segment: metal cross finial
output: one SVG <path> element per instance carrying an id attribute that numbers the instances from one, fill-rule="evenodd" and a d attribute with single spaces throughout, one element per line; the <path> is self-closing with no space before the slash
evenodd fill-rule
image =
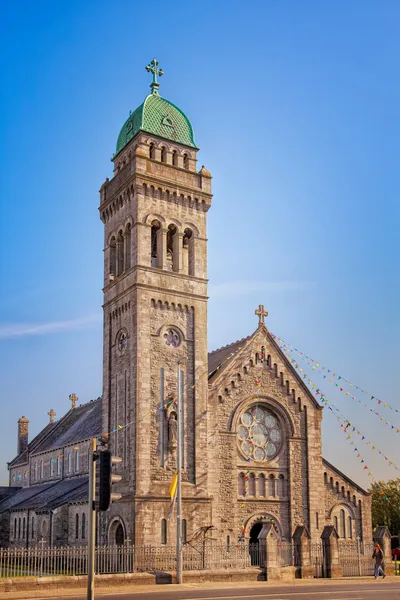
<path id="1" fill-rule="evenodd" d="M 78 400 L 78 398 L 75 393 L 69 395 L 69 400 L 71 401 L 72 405 L 72 410 L 76 409 L 76 404 Z"/>
<path id="2" fill-rule="evenodd" d="M 259 318 L 259 322 L 258 325 L 259 327 L 264 326 L 264 317 L 266 317 L 268 316 L 268 312 L 264 310 L 264 305 L 259 305 L 258 311 L 257 309 L 255 312 L 255 316 L 256 314 Z"/>
<path id="3" fill-rule="evenodd" d="M 56 413 L 52 407 L 49 412 L 47 414 L 49 415 L 50 419 L 50 423 L 54 423 L 54 418 L 56 415 Z"/>
<path id="4" fill-rule="evenodd" d="M 162 69 L 158 69 L 159 64 L 156 58 L 154 58 L 151 62 L 150 64 L 145 67 L 147 72 L 151 72 L 153 76 L 153 80 L 151 84 L 150 85 L 151 91 L 152 89 L 152 94 L 158 95 L 158 90 L 159 84 L 157 80 L 157 76 L 161 77 L 164 73 Z"/>

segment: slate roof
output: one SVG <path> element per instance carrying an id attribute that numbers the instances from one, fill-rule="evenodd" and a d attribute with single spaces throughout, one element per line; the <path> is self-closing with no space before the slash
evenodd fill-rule
<path id="1" fill-rule="evenodd" d="M 222 364 L 231 354 L 235 354 L 241 346 L 242 346 L 253 336 L 249 336 L 225 346 L 220 348 L 213 351 L 208 354 L 208 368 L 209 378 L 211 378 L 218 366 Z"/>
<path id="2" fill-rule="evenodd" d="M 11 496 L 0 502 L 0 514 L 8 511 L 24 509 L 34 509 L 35 511 L 46 510 L 52 510 L 68 503 L 88 500 L 88 476 L 73 477 L 56 482 L 42 484 L 26 488 L 21 488 Z"/>

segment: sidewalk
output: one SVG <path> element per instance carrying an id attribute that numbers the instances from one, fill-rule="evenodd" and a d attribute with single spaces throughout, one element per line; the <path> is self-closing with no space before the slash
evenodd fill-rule
<path id="1" fill-rule="evenodd" d="M 207 583 L 192 583 L 156 585 L 129 585 L 128 581 L 123 581 L 119 584 L 115 582 L 111 585 L 104 586 L 97 582 L 95 588 L 95 597 L 116 594 L 129 594 L 133 595 L 162 593 L 164 594 L 194 590 L 201 590 L 246 589 L 286 588 L 299 588 L 311 585 L 315 588 L 336 585 L 346 585 L 354 587 L 374 581 L 372 577 L 325 579 L 298 579 L 291 583 L 276 581 L 223 582 Z M 86 592 L 86 577 L 80 577 L 79 581 L 71 582 L 69 587 L 53 587 L 49 589 L 43 589 L 42 585 L 35 580 L 31 583 L 36 589 L 2 592 L 1 597 L 12 600 L 32 600 L 36 598 L 52 598 L 61 596 L 67 598 L 71 596 L 84 596 Z M 385 582 L 400 583 L 400 577 L 386 577 Z M 62 585 L 66 585 L 63 581 Z"/>

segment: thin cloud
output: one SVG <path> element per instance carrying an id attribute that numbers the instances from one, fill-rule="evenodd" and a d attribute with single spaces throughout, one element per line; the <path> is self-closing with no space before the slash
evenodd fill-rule
<path id="1" fill-rule="evenodd" d="M 100 313 L 96 313 L 85 317 L 64 321 L 55 321 L 46 323 L 30 324 L 0 324 L 0 340 L 30 336 L 44 335 L 76 330 L 80 330 L 92 323 L 100 322 L 102 317 Z"/>
<path id="2" fill-rule="evenodd" d="M 239 296 L 248 295 L 257 292 L 289 292 L 309 289 L 313 289 L 315 287 L 315 283 L 311 282 L 281 281 L 276 282 L 256 281 L 235 281 L 218 284 L 210 284 L 209 289 L 209 295 L 212 297 L 221 297 L 231 295 Z"/>

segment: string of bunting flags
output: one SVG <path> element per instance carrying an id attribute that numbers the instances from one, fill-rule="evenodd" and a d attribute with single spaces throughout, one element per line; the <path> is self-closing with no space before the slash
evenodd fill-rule
<path id="1" fill-rule="evenodd" d="M 356 389 L 367 396 L 372 401 L 377 403 L 377 404 L 394 411 L 394 412 L 399 413 L 400 411 L 392 406 L 388 403 L 371 394 L 369 391 L 363 389 L 341 375 L 323 365 L 300 350 L 289 344 L 279 337 L 272 333 L 271 332 L 272 337 L 279 342 L 288 348 L 294 350 L 299 357 L 310 365 L 311 365 L 313 370 L 316 370 L 326 378 L 327 374 L 331 374 L 331 377 L 335 378 L 339 381 L 341 381 Z"/>

